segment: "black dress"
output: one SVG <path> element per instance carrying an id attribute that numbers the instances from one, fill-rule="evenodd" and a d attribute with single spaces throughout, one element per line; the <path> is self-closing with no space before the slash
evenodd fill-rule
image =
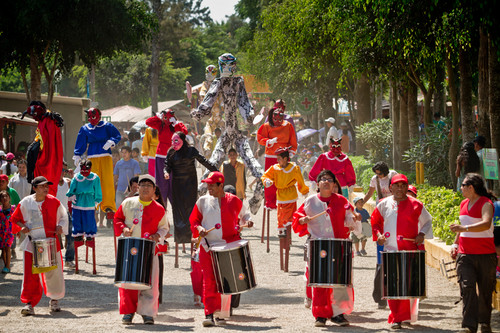
<path id="1" fill-rule="evenodd" d="M 198 181 L 195 163 L 195 159 L 204 166 L 211 171 L 217 171 L 217 168 L 212 164 L 193 147 L 184 145 L 177 151 L 172 148 L 168 151 L 165 161 L 165 165 L 164 172 L 168 173 L 172 182 L 172 209 L 174 224 L 174 239 L 176 243 L 190 243 L 192 235 L 190 227 L 189 217 L 196 203 L 198 194 L 197 188 L 198 186 Z"/>

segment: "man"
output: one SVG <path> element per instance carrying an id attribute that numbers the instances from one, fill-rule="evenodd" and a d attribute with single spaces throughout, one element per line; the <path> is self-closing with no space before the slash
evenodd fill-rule
<path id="1" fill-rule="evenodd" d="M 60 243 L 56 240 L 57 252 L 56 256 L 57 266 L 55 269 L 41 273 L 34 273 L 32 268 L 34 247 L 31 240 L 36 240 L 48 238 L 53 238 L 57 235 L 68 234 L 68 220 L 66 210 L 57 198 L 49 194 L 49 186 L 54 185 L 42 176 L 33 178 L 32 185 L 35 193 L 24 198 L 19 204 L 11 218 L 11 222 L 13 225 L 13 232 L 17 232 L 30 233 L 30 236 L 25 238 L 20 247 L 24 252 L 24 268 L 23 283 L 21 293 L 21 300 L 25 305 L 21 312 L 23 316 L 35 315 L 33 307 L 38 304 L 42 296 L 42 291 L 51 299 L 49 303 L 50 311 L 57 312 L 61 310 L 58 301 L 64 297 L 65 292 L 65 288 L 60 250 Z"/>
<path id="2" fill-rule="evenodd" d="M 383 245 L 385 251 L 423 250 L 423 246 L 424 238 L 432 239 L 432 218 L 421 202 L 414 198 L 407 195 L 408 189 L 408 181 L 406 176 L 402 174 L 398 174 L 392 177 L 390 188 L 393 194 L 379 202 L 371 217 L 373 239 L 379 245 Z M 400 329 L 402 322 L 415 321 L 418 313 L 418 300 L 413 299 L 409 300 L 389 300 L 388 304 L 391 311 L 388 318 L 390 324 L 392 329 Z M 404 239 L 414 239 L 414 241 L 410 240 L 399 240 L 400 236 Z"/>
<path id="3" fill-rule="evenodd" d="M 58 184 L 58 188 L 56 197 L 61 203 L 67 212 L 68 222 L 68 233 L 65 238 L 66 238 L 65 245 L 66 250 L 64 255 L 65 265 L 67 268 L 72 269 L 75 267 L 74 260 L 75 254 L 74 243 L 74 239 L 71 234 L 72 226 L 72 214 L 70 206 L 71 203 L 66 195 L 70 187 L 71 179 L 64 177 L 65 172 L 63 171 L 61 174 L 60 179 Z M 63 161 L 63 170 L 67 169 L 67 164 Z"/>
<path id="4" fill-rule="evenodd" d="M 203 322 L 203 326 L 207 327 L 215 325 L 214 317 L 218 320 L 228 316 L 222 311 L 221 304 L 221 297 L 228 297 L 217 292 L 217 288 L 210 251 L 210 246 L 215 246 L 236 241 L 240 239 L 239 228 L 239 223 L 240 217 L 243 221 L 242 210 L 242 202 L 235 195 L 224 192 L 224 175 L 220 172 L 216 171 L 210 173 L 202 182 L 207 183 L 208 193 L 198 199 L 190 217 L 191 228 L 194 238 L 204 237 L 201 243 L 199 256 L 203 277 L 203 303 L 205 306 L 205 319 Z M 216 226 L 218 223 L 222 227 L 207 233 L 207 230 Z M 252 226 L 253 222 L 248 222 L 248 226 Z"/>
<path id="5" fill-rule="evenodd" d="M 157 242 L 161 239 L 167 236 L 169 229 L 169 224 L 166 217 L 165 209 L 159 203 L 154 200 L 156 187 L 156 182 L 154 177 L 148 174 L 139 176 L 139 195 L 125 199 L 120 206 L 114 216 L 115 235 L 118 236 L 147 238 Z M 154 324 L 154 317 L 158 314 L 159 300 L 159 262 L 158 257 L 156 254 L 153 261 L 152 280 L 152 288 L 148 290 L 142 290 L 142 291 L 119 288 L 119 308 L 120 314 L 123 314 L 122 323 L 126 325 L 130 325 L 136 312 L 141 315 L 145 324 Z"/>
<path id="6" fill-rule="evenodd" d="M 329 119 L 325 119 L 325 125 L 326 123 L 325 131 L 327 131 L 326 135 L 325 144 L 327 147 L 330 143 L 330 138 L 332 138 L 336 140 L 340 139 L 341 135 L 338 131 L 336 127 L 334 126 L 335 120 L 335 118 L 331 117 L 327 118 Z"/>
<path id="7" fill-rule="evenodd" d="M 238 155 L 235 149 L 231 148 L 228 152 L 229 161 L 224 162 L 221 167 L 221 172 L 223 173 L 225 180 L 225 185 L 231 185 L 235 187 L 238 198 L 243 201 L 245 197 L 246 181 L 246 177 L 245 168 L 244 164 L 237 160 Z"/>
<path id="8" fill-rule="evenodd" d="M 484 177 L 483 154 L 483 149 L 486 145 L 486 141 L 485 137 L 481 136 L 476 136 L 473 141 L 474 145 L 474 149 L 476 152 L 478 156 L 480 161 L 480 165 L 479 174 Z"/>

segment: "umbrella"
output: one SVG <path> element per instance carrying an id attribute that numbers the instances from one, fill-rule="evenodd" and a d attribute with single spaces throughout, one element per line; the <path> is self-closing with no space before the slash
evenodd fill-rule
<path id="1" fill-rule="evenodd" d="M 318 130 L 310 128 L 306 128 L 308 129 L 299 130 L 301 131 L 297 132 L 297 141 L 299 142 L 306 138 L 307 138 L 317 133 L 318 131 Z"/>

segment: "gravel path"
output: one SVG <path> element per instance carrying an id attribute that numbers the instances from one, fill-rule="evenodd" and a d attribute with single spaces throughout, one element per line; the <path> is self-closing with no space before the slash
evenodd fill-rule
<path id="1" fill-rule="evenodd" d="M 304 238 L 298 238 L 294 233 L 290 259 L 290 273 L 284 273 L 279 269 L 278 242 L 276 235 L 276 213 L 272 212 L 271 229 L 271 253 L 266 253 L 266 245 L 260 243 L 262 209 L 255 218 L 256 228 L 244 230 L 244 238 L 250 241 L 258 287 L 242 295 L 240 305 L 226 325 L 207 329 L 202 328 L 203 310 L 194 307 L 189 273 L 190 269 L 189 253 L 180 255 L 180 268 L 174 268 L 173 250 L 165 258 L 164 297 L 154 326 L 143 326 L 141 316 L 134 318 L 135 324 L 131 326 L 123 326 L 118 312 L 117 289 L 113 284 L 115 264 L 112 233 L 110 229 L 99 229 L 97 241 L 97 276 L 92 275 L 92 266 L 80 260 L 80 274 L 65 268 L 66 296 L 60 303 L 63 309 L 60 313 L 50 314 L 48 308 L 48 298 L 44 297 L 35 309 L 36 317 L 20 317 L 22 305 L 19 299 L 22 279 L 22 260 L 13 260 L 12 273 L 0 275 L 0 332 L 46 332 L 50 331 L 73 332 L 77 330 L 96 332 L 135 331 L 172 331 L 187 332 L 207 330 L 212 332 L 235 331 L 277 331 L 296 332 L 317 331 L 376 332 L 391 331 L 387 322 L 388 310 L 379 310 L 371 297 L 376 259 L 374 242 L 369 241 L 367 246 L 368 256 L 354 258 L 355 307 L 353 313 L 347 317 L 352 324 L 348 327 L 339 328 L 329 322 L 327 328 L 315 328 L 311 310 L 303 306 L 304 290 L 303 274 L 304 270 L 303 251 Z M 415 332 L 455 332 L 460 328 L 461 304 L 454 304 L 459 298 L 458 285 L 447 281 L 437 270 L 427 267 L 427 290 L 428 298 L 421 302 L 418 323 L 404 330 Z M 500 317 L 498 311 L 493 311 L 492 329 L 500 331 Z"/>

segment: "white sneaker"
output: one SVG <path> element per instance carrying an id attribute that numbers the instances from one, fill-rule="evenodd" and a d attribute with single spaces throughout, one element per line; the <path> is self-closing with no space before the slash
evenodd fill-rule
<path id="1" fill-rule="evenodd" d="M 202 305 L 201 296 L 197 295 L 194 295 L 194 305 L 197 307 L 201 307 Z"/>
<path id="2" fill-rule="evenodd" d="M 73 261 L 65 261 L 65 265 L 67 268 L 71 268 L 71 269 L 75 268 L 75 265 Z"/>
<path id="3" fill-rule="evenodd" d="M 26 316 L 35 315 L 34 309 L 30 303 L 27 303 L 21 311 L 22 316 Z"/>
<path id="4" fill-rule="evenodd" d="M 58 303 L 58 300 L 52 299 L 51 299 L 49 303 L 49 307 L 51 312 L 57 312 L 61 311 L 61 309 Z"/>
<path id="5" fill-rule="evenodd" d="M 310 298 L 306 297 L 304 299 L 304 304 L 305 308 L 311 308 L 312 300 Z"/>

